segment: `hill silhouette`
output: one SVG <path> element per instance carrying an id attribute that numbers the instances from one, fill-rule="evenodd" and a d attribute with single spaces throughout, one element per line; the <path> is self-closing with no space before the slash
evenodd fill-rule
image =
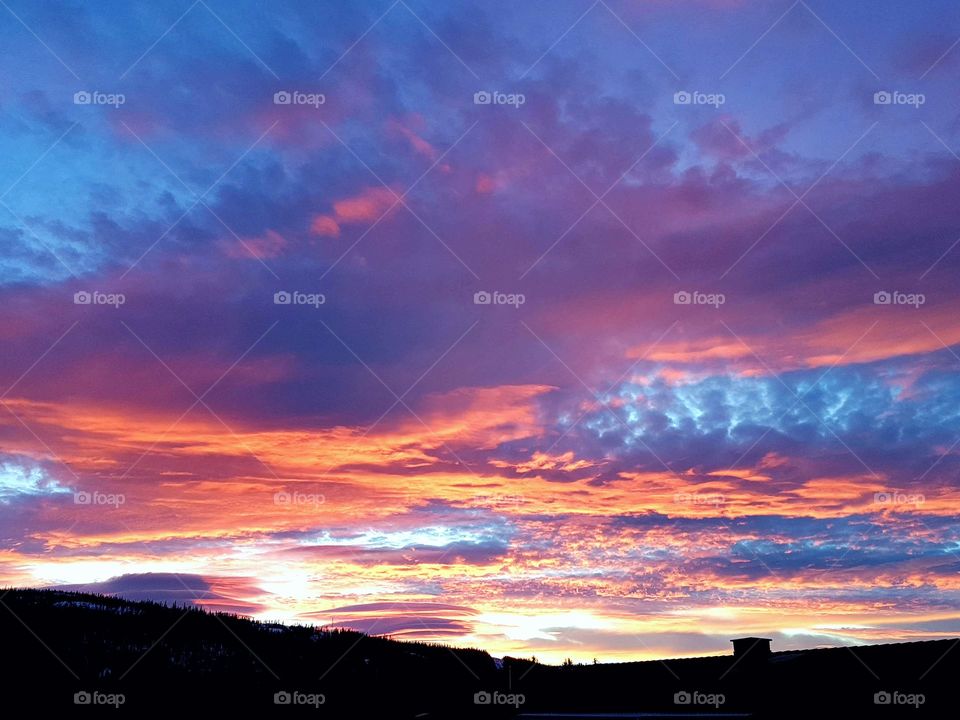
<path id="1" fill-rule="evenodd" d="M 159 707 L 269 709 L 274 712 L 283 701 L 312 710 L 321 705 L 325 717 L 363 708 L 388 712 L 390 717 L 439 717 L 457 707 L 472 708 L 474 693 L 497 690 L 505 674 L 487 652 L 418 642 L 401 642 L 345 630 L 271 624 L 196 608 L 73 592 L 13 589 L 1 595 L 0 632 L 4 646 L 0 668 L 4 684 L 24 692 L 35 690 L 34 707 L 76 707 L 76 701 L 105 706 L 120 704 L 127 710 L 150 710 Z"/>
<path id="2" fill-rule="evenodd" d="M 498 717 L 681 717 L 870 717 L 953 717 L 958 703 L 953 681 L 960 669 L 960 639 L 770 653 L 769 639 L 747 638 L 736 641 L 733 655 L 658 661 L 551 666 L 517 658 L 494 659 L 487 651 L 369 636 L 354 631 L 267 623 L 192 607 L 57 590 L 12 589 L 0 593 L 0 637 L 4 638 L 0 672 L 8 697 L 28 698 L 30 708 L 134 712 L 224 710 L 311 713 L 316 717 L 429 718 Z"/>

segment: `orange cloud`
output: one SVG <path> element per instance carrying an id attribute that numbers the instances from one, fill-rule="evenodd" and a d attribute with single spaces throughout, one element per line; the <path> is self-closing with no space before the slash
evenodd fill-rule
<path id="1" fill-rule="evenodd" d="M 743 375 L 760 375 L 794 369 L 824 367 L 840 364 L 864 363 L 909 355 L 936 352 L 960 343 L 960 327 L 955 321 L 960 309 L 956 304 L 917 308 L 869 305 L 783 335 L 716 334 L 703 338 L 663 341 L 652 351 L 643 346 L 629 349 L 625 357 L 633 359 L 644 357 L 651 361 L 674 364 L 725 363 Z M 736 323 L 731 323 L 732 329 L 737 332 Z"/>
<path id="2" fill-rule="evenodd" d="M 623 637 L 662 633 L 759 634 L 781 631 L 879 639 L 903 637 L 906 614 L 888 614 L 878 623 L 876 606 L 860 599 L 809 600 L 809 594 L 878 587 L 958 589 L 960 581 L 936 569 L 942 558 L 919 558 L 908 566 L 840 569 L 825 573 L 794 570 L 758 578 L 743 559 L 722 571 L 714 559 L 729 557 L 731 544 L 760 538 L 777 542 L 779 536 L 730 521 L 721 533 L 713 526 L 671 527 L 672 519 L 766 516 L 825 518 L 870 514 L 882 522 L 909 521 L 912 514 L 957 515 L 960 496 L 947 488 L 931 489 L 920 508 L 875 502 L 884 480 L 866 476 L 818 476 L 787 484 L 779 475 L 795 473 L 789 458 L 769 453 L 752 468 L 723 472 L 637 472 L 596 483 L 604 462 L 533 450 L 543 431 L 537 402 L 554 388 L 538 385 L 463 388 L 431 397 L 415 407 L 420 419 L 404 416 L 376 427 L 252 428 L 239 423 L 229 430 L 200 408 L 173 426 L 174 418 L 127 409 L 7 400 L 46 444 L 27 434 L 5 434 L 5 450 L 46 460 L 53 451 L 89 486 L 125 492 L 126 504 L 102 510 L 65 503 L 43 508 L 45 523 L 33 522 L 29 537 L 45 553 L 0 552 L 0 579 L 25 584 L 99 580 L 129 572 L 199 573 L 220 578 L 257 578 L 255 588 L 223 580 L 210 583 L 265 617 L 307 621 L 335 617 L 334 609 L 361 603 L 430 602 L 434 597 L 401 589 L 443 583 L 445 601 L 468 608 L 458 643 L 482 645 L 497 654 L 530 654 L 530 639 L 549 640 L 556 653 L 536 650 L 542 659 L 637 657 L 678 653 L 630 641 L 611 648 L 594 639 L 571 644 L 557 628 Z M 491 523 L 505 523 L 525 539 L 470 560 L 459 549 L 446 558 L 435 547 L 458 542 L 483 542 L 482 531 Z M 473 465 L 467 451 L 507 444 L 532 449 L 515 460 Z M 626 612 L 640 583 L 650 603 L 672 601 L 669 610 Z M 610 518 L 664 515 L 669 521 L 618 526 Z M 692 593 L 717 595 L 716 601 L 689 602 Z M 3 431 L 20 426 L 8 413 L 0 422 Z M 118 480 L 144 451 L 139 468 L 123 481 Z M 582 479 L 557 482 L 557 472 L 577 473 Z M 168 550 L 180 542 L 191 549 L 181 557 Z M 277 503 L 278 491 L 304 501 Z M 527 593 L 510 592 L 521 581 Z M 450 452 L 465 452 L 463 465 Z M 359 610 L 368 621 L 380 615 Z"/>

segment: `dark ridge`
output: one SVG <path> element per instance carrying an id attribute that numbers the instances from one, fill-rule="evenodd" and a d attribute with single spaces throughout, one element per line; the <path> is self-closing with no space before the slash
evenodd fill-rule
<path id="1" fill-rule="evenodd" d="M 0 590 L 0 635 L 4 646 L 0 668 L 9 708 L 25 701 L 32 711 L 54 709 L 143 716 L 159 712 L 264 711 L 271 717 L 291 712 L 320 717 L 420 718 L 573 717 L 741 717 L 768 718 L 953 717 L 958 703 L 953 685 L 960 669 L 960 639 L 772 652 L 767 638 L 738 638 L 731 655 L 670 660 L 552 666 L 509 656 L 498 661 L 482 650 L 372 636 L 350 630 L 263 622 L 195 607 L 56 590 Z"/>

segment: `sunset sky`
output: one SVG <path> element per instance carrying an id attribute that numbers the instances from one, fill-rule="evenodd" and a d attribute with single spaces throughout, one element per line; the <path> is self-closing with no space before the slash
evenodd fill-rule
<path id="1" fill-rule="evenodd" d="M 960 633 L 960 16 L 952 0 L 572 0 L 239 2 L 175 0 L 145 3 L 2 0 L 0 23 L 0 586 L 70 587 L 207 606 L 271 620 L 341 626 L 560 662 L 728 653 L 732 636 L 772 636 L 775 649 L 947 637 Z"/>

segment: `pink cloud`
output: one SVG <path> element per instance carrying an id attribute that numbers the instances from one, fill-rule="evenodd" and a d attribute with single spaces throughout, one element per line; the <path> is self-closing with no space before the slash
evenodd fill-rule
<path id="1" fill-rule="evenodd" d="M 334 201 L 332 214 L 321 214 L 315 215 L 311 223 L 311 232 L 316 235 L 338 237 L 342 224 L 372 223 L 376 221 L 386 213 L 392 206 L 398 202 L 400 195 L 393 190 L 383 187 L 367 187 L 357 195 Z"/>
<path id="2" fill-rule="evenodd" d="M 422 131 L 425 124 L 422 116 L 417 115 L 409 118 L 407 123 L 394 119 L 389 120 L 387 124 L 388 131 L 404 138 L 414 151 L 432 161 L 437 159 L 439 154 L 435 147 L 417 132 Z"/>
<path id="3" fill-rule="evenodd" d="M 259 237 L 245 238 L 240 242 L 232 238 L 224 241 L 225 251 L 228 256 L 233 257 L 246 258 L 251 256 L 262 259 L 276 257 L 282 253 L 288 245 L 287 240 L 277 232 L 269 229 Z"/>
<path id="4" fill-rule="evenodd" d="M 731 160 L 752 157 L 753 153 L 761 154 L 774 148 L 786 135 L 789 129 L 784 123 L 765 130 L 755 137 L 749 137 L 741 128 L 739 122 L 729 115 L 725 115 L 712 120 L 693 131 L 690 136 L 702 152 L 722 160 Z"/>
<path id="5" fill-rule="evenodd" d="M 483 195 L 492 194 L 506 187 L 507 183 L 506 179 L 502 173 L 494 175 L 490 175 L 486 173 L 481 173 L 476 177 L 475 188 L 477 193 Z"/>
<path id="6" fill-rule="evenodd" d="M 316 235 L 334 237 L 340 236 L 340 226 L 334 218 L 328 215 L 316 215 L 313 219 L 311 225 L 311 232 Z"/>
<path id="7" fill-rule="evenodd" d="M 367 188 L 358 195 L 350 198 L 339 200 L 334 203 L 334 211 L 336 219 L 343 223 L 351 223 L 372 222 L 376 220 L 390 207 L 397 201 L 398 195 L 388 188 Z"/>

